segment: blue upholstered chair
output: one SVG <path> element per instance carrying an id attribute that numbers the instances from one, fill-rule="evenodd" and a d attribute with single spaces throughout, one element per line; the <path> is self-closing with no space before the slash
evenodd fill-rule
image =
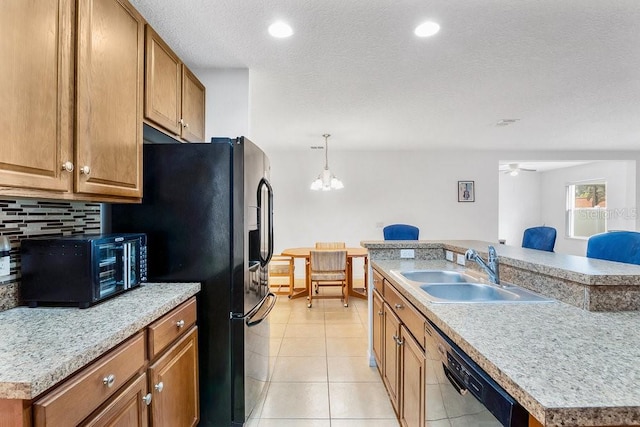
<path id="1" fill-rule="evenodd" d="M 640 233 L 632 231 L 610 231 L 592 236 L 588 239 L 586 257 L 634 264 L 640 264 Z"/>
<path id="2" fill-rule="evenodd" d="M 419 234 L 419 229 L 415 226 L 404 224 L 394 224 L 386 226 L 383 230 L 384 240 L 418 240 Z"/>
<path id="3" fill-rule="evenodd" d="M 527 248 L 553 252 L 557 233 L 554 227 L 540 226 L 538 227 L 532 227 L 525 230 L 523 236 L 522 247 Z"/>

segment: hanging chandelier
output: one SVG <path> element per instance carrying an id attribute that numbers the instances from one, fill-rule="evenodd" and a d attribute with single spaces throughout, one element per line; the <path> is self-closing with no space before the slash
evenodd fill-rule
<path id="1" fill-rule="evenodd" d="M 322 134 L 325 139 L 325 165 L 324 169 L 318 176 L 311 184 L 310 189 L 316 191 L 322 190 L 323 191 L 327 191 L 341 189 L 344 187 L 343 183 L 330 171 L 328 163 L 328 137 L 332 136 L 328 134 Z"/>

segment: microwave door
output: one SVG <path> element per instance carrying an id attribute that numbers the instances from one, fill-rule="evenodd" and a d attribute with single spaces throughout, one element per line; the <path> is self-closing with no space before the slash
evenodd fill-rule
<path id="1" fill-rule="evenodd" d="M 120 243 L 105 243 L 99 245 L 98 250 L 99 252 L 97 290 L 97 295 L 98 299 L 102 299 L 119 291 L 124 289 L 124 278 L 127 274 L 123 264 L 124 250 L 124 246 Z"/>

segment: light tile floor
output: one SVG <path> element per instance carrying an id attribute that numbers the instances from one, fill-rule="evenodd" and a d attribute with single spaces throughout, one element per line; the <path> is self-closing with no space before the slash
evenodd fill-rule
<path id="1" fill-rule="evenodd" d="M 351 298 L 349 306 L 345 308 L 339 299 L 313 300 L 313 308 L 307 308 L 305 297 L 290 300 L 285 296 L 280 296 L 270 317 L 271 325 L 271 379 L 266 392 L 245 427 L 398 427 L 398 422 L 377 369 L 368 366 L 367 353 L 367 300 Z M 322 289 L 323 294 L 332 291 L 329 289 Z"/>

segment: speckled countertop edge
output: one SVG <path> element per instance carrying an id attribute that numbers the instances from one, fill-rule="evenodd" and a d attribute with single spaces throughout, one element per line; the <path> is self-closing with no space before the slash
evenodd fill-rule
<path id="1" fill-rule="evenodd" d="M 0 313 L 0 399 L 32 399 L 100 356 L 195 294 L 200 290 L 200 283 L 150 283 L 141 287 L 86 309 L 70 308 L 39 308 L 17 307 Z"/>
<path id="2" fill-rule="evenodd" d="M 507 245 L 501 245 L 494 242 L 488 242 L 472 240 L 451 240 L 435 241 L 422 240 L 418 241 L 362 241 L 361 245 L 369 249 L 410 248 L 445 249 L 463 253 L 471 247 L 476 250 L 486 258 L 488 245 L 494 246 L 503 264 L 566 280 L 588 285 L 601 286 L 623 284 L 629 286 L 640 286 L 640 266 L 636 265 L 601 260 L 571 255 L 535 250 Z"/>
<path id="3" fill-rule="evenodd" d="M 396 279 L 389 270 L 408 269 L 459 268 L 445 261 L 393 261 L 378 260 L 371 263 L 382 271 L 384 277 L 398 287 L 401 293 L 468 354 L 480 366 L 535 417 L 548 426 L 640 425 L 640 367 L 637 362 L 640 358 L 640 312 L 593 313 L 558 302 L 547 304 L 434 304 L 429 302 L 422 291 Z"/>

